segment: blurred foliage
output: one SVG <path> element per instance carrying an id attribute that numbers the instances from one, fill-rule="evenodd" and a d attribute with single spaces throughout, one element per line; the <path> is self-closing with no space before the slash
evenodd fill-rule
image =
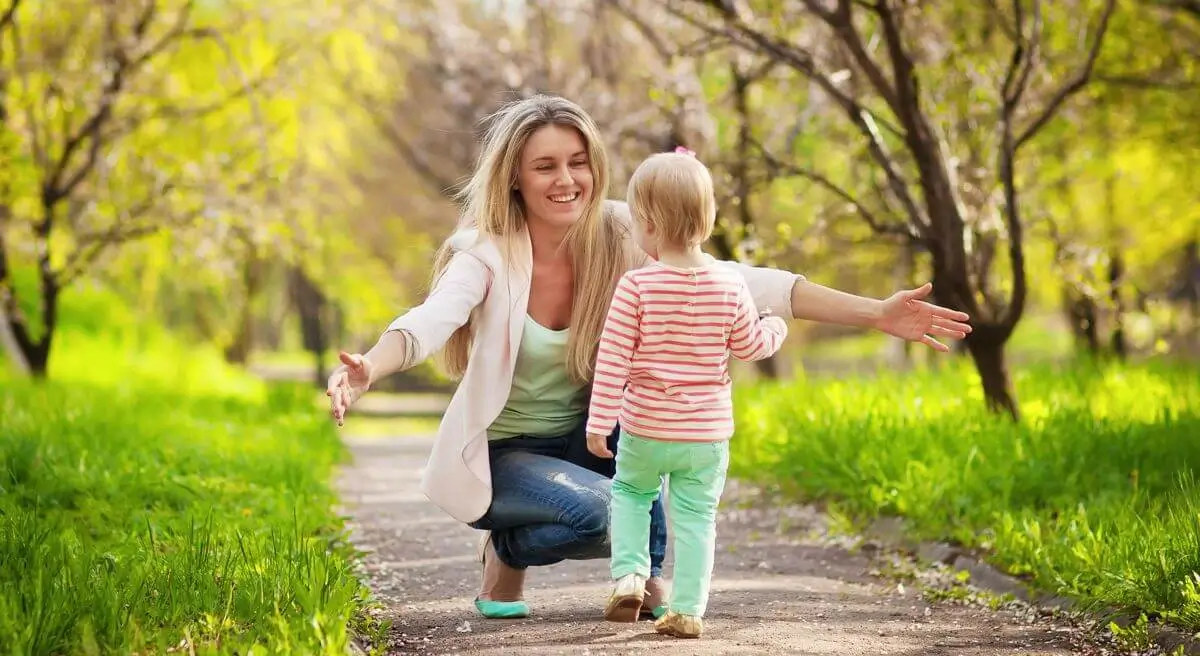
<path id="1" fill-rule="evenodd" d="M 878 182 L 860 162 L 862 145 L 812 83 L 761 57 L 745 53 L 679 21 L 671 9 L 686 4 L 629 1 L 428 2 L 424 0 L 141 0 L 129 3 L 23 0 L 0 32 L 3 104 L 0 239 L 7 268 L 0 268 L 0 301 L 12 292 L 7 314 L 21 316 L 33 336 L 43 334 L 43 265 L 63 284 L 68 305 L 85 306 L 93 288 L 107 289 L 131 314 L 127 322 L 103 313 L 63 311 L 61 323 L 97 326 L 99 315 L 135 337 L 143 323 L 156 324 L 230 356 L 232 346 L 249 339 L 252 350 L 294 352 L 303 348 L 292 269 L 301 270 L 323 299 L 324 349 L 366 348 L 394 315 L 420 300 L 434 245 L 453 228 L 452 188 L 472 167 L 479 121 L 506 100 L 536 92 L 564 93 L 596 115 L 614 155 L 612 197 L 622 198 L 627 174 L 642 156 L 680 142 L 690 146 L 712 167 L 720 187 L 723 235 L 714 250 L 804 272 L 812 281 L 878 297 L 929 277 L 927 256 L 875 235 L 843 198 L 805 177 L 769 164 L 808 167 L 859 190 Z M 1189 127 L 1200 103 L 1200 21 L 1154 2 L 1123 3 L 1114 16 L 1093 80 L 1081 95 L 1071 98 L 1022 159 L 1023 203 L 1033 312 L 1052 314 L 1068 293 L 1090 297 L 1100 311 L 1099 320 L 1114 326 L 1107 267 L 1115 253 L 1126 267 L 1118 284 L 1129 300 L 1120 311 L 1137 328 L 1139 349 L 1196 349 L 1195 318 L 1173 295 L 1185 278 L 1179 273 L 1186 243 L 1200 238 L 1200 211 L 1195 200 L 1200 141 Z M 995 119 L 995 80 L 1007 56 L 1002 28 L 1010 16 L 981 4 L 955 1 L 906 14 L 906 33 L 922 35 L 916 52 L 926 104 L 958 161 L 965 198 L 993 204 L 995 156 L 985 137 Z M 1045 76 L 1060 77 L 1077 65 L 1083 18 L 1100 5 L 1096 1 L 1047 8 L 1043 34 Z M 748 4 L 775 34 L 805 44 L 818 34 L 816 18 L 799 2 Z M 66 172 L 83 171 L 81 180 L 54 208 L 53 228 L 43 241 L 37 235 L 46 215 L 42 191 L 65 161 Z M 168 45 L 106 93 L 121 47 L 130 58 L 146 53 L 178 28 Z M 817 56 L 852 92 L 868 85 L 833 45 Z M 796 326 L 805 343 L 841 332 L 830 326 Z M 105 128 L 93 136 L 84 128 L 103 111 Z M 734 87 L 739 76 L 749 81 L 739 107 Z M 756 147 L 739 151 L 739 138 L 748 133 Z M 72 136 L 84 136 L 68 158 Z"/>

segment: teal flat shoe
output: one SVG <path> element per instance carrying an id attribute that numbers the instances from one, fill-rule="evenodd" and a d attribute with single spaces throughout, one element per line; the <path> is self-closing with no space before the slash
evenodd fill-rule
<path id="1" fill-rule="evenodd" d="M 668 609 L 667 605 L 663 604 L 653 608 L 643 606 L 639 614 L 641 619 L 645 619 L 651 617 L 654 619 L 658 619 L 667 613 Z"/>
<path id="2" fill-rule="evenodd" d="M 477 597 L 474 601 L 475 607 L 483 617 L 491 619 L 511 619 L 524 618 L 529 615 L 529 609 L 526 601 L 501 601 L 482 599 Z M 486 567 L 487 557 L 489 550 L 495 558 L 494 546 L 491 542 L 491 531 L 485 531 L 480 540 L 477 554 L 478 562 Z"/>
<path id="3" fill-rule="evenodd" d="M 475 607 L 483 617 L 491 619 L 511 619 L 524 618 L 529 615 L 529 609 L 526 601 L 505 601 L 485 600 L 476 598 L 474 602 Z"/>
<path id="4" fill-rule="evenodd" d="M 668 592 L 667 587 L 661 576 L 654 576 L 647 580 L 646 587 L 645 600 L 646 604 L 642 606 L 640 614 L 641 619 L 651 615 L 654 619 L 660 618 L 668 612 L 668 605 L 666 602 L 668 598 Z M 649 605 L 655 602 L 660 602 L 654 606 Z"/>

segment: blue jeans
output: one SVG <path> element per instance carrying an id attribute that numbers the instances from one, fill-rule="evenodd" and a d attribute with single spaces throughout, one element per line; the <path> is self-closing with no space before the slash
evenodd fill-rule
<path id="1" fill-rule="evenodd" d="M 585 419 L 570 434 L 559 437 L 515 437 L 489 442 L 489 457 L 492 477 L 493 498 L 487 514 L 469 525 L 474 528 L 491 531 L 493 544 L 501 561 L 517 569 L 554 564 L 562 561 L 606 558 L 610 556 L 609 526 L 612 477 L 615 473 L 615 460 L 595 457 L 586 449 Z M 649 550 L 651 576 L 661 576 L 667 546 L 667 524 L 661 496 L 651 504 Z M 613 453 L 617 451 L 618 428 L 609 437 L 608 444 Z"/>

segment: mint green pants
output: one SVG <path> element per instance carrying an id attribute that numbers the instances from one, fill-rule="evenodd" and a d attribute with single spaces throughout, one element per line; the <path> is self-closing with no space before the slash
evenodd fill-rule
<path id="1" fill-rule="evenodd" d="M 674 568 L 669 610 L 682 614 L 703 616 L 707 606 L 715 549 L 717 507 L 725 484 L 728 461 L 728 442 L 671 442 L 638 437 L 622 431 L 616 457 L 616 473 L 613 480 L 610 523 L 611 537 L 611 572 L 614 580 L 632 573 L 648 578 L 650 566 L 649 554 L 646 546 L 649 540 L 649 509 L 660 490 L 663 475 L 668 476 L 668 517 L 674 536 Z"/>

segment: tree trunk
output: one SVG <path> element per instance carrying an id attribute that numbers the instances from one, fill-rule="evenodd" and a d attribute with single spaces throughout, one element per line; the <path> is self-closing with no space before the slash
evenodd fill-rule
<path id="1" fill-rule="evenodd" d="M 1112 354 L 1119 360 L 1126 360 L 1127 348 L 1123 323 L 1125 308 L 1120 288 L 1124 277 L 1124 264 L 1121 252 L 1121 235 L 1123 231 L 1117 217 L 1116 202 L 1116 195 L 1119 170 L 1110 170 L 1105 180 L 1104 189 L 1104 215 L 1105 225 L 1108 232 L 1109 252 L 1108 280 L 1110 301 L 1112 306 L 1112 328 L 1109 347 Z M 1111 163 L 1114 139 L 1111 121 L 1111 108 L 1105 104 L 1101 115 L 1103 131 L 1101 144 L 1103 157 Z"/>
<path id="2" fill-rule="evenodd" d="M 254 251 L 253 246 L 248 246 L 247 259 L 243 267 L 244 297 L 237 328 L 233 340 L 226 348 L 224 354 L 226 361 L 232 364 L 243 365 L 247 362 L 254 345 L 254 303 L 261 289 L 264 275 L 265 263 Z"/>
<path id="3" fill-rule="evenodd" d="M 59 290 L 54 280 L 43 280 L 41 287 L 41 308 L 44 327 L 43 333 L 39 339 L 33 339 L 28 327 L 20 316 L 6 316 L 6 328 L 18 348 L 18 354 L 23 362 L 28 373 L 35 378 L 42 379 L 47 378 L 49 358 L 57 323 L 57 305 L 59 298 Z"/>
<path id="4" fill-rule="evenodd" d="M 0 207 L 0 345 L 12 367 L 19 375 L 26 376 L 31 373 L 30 364 L 15 334 L 15 325 L 16 317 L 10 317 L 5 309 L 10 301 L 10 287 L 5 238 L 6 223 L 11 214 L 11 208 L 8 203 L 9 193 L 9 182 L 0 182 L 0 197 L 3 203 Z M 7 128 L 7 75 L 0 74 L 0 129 Z"/>
<path id="5" fill-rule="evenodd" d="M 32 348 L 25 353 L 32 376 L 39 379 L 45 379 L 48 374 L 48 365 L 53 333 L 48 330 L 41 340 L 32 344 Z"/>
<path id="6" fill-rule="evenodd" d="M 10 324 L 14 336 L 21 347 L 32 374 L 35 378 L 44 379 L 48 373 L 48 363 L 57 324 L 58 303 L 61 291 L 58 279 L 51 263 L 51 236 L 57 205 L 61 197 L 43 188 L 42 203 L 44 217 L 42 222 L 37 225 L 35 231 L 38 247 L 38 267 L 41 317 L 43 326 L 43 333 L 37 340 L 30 334 L 28 325 L 21 316 L 14 317 Z"/>
<path id="7" fill-rule="evenodd" d="M 907 289 L 914 286 L 916 269 L 917 244 L 910 240 L 904 240 L 901 245 L 901 252 L 896 264 L 895 274 L 897 289 Z M 914 354 L 913 342 L 906 340 L 894 340 L 893 345 L 897 341 L 890 359 L 893 361 L 893 366 L 898 369 L 907 370 L 912 366 Z"/>
<path id="8" fill-rule="evenodd" d="M 1123 361 L 1127 358 L 1128 347 L 1123 322 L 1123 316 L 1125 312 L 1124 301 L 1120 289 L 1124 275 L 1124 266 L 1123 257 L 1118 250 L 1114 249 L 1110 254 L 1108 274 L 1111 300 L 1113 308 L 1113 327 L 1110 337 L 1110 348 L 1112 352 L 1119 360 Z"/>
<path id="9" fill-rule="evenodd" d="M 320 290 L 298 265 L 289 271 L 289 285 L 294 305 L 299 316 L 303 347 L 313 355 L 315 364 L 314 381 L 318 387 L 324 387 L 326 383 L 324 357 L 328 344 L 324 318 L 327 302 Z"/>
<path id="10" fill-rule="evenodd" d="M 956 340 L 950 344 L 951 352 L 951 356 L 957 357 L 961 357 L 969 353 L 968 345 L 965 340 Z"/>
<path id="11" fill-rule="evenodd" d="M 736 260 L 735 252 L 732 241 L 729 234 L 724 230 L 715 230 L 709 241 L 709 242 L 716 252 L 717 258 L 723 260 L 732 261 Z"/>
<path id="12" fill-rule="evenodd" d="M 1059 233 L 1056 225 L 1051 222 L 1051 234 L 1054 250 L 1054 260 L 1059 273 L 1067 279 L 1063 287 L 1063 308 L 1069 328 L 1074 339 L 1076 353 L 1085 353 L 1094 357 L 1100 355 L 1101 351 L 1098 322 L 1099 318 L 1099 309 L 1095 298 L 1085 292 L 1083 286 L 1071 281 L 1067 271 L 1071 258 L 1063 238 Z M 1071 218 L 1078 217 L 1080 213 L 1074 196 L 1071 191 L 1070 179 L 1064 175 L 1055 183 L 1055 192 Z M 1064 169 L 1069 168 L 1069 157 L 1066 139 L 1059 138 L 1055 141 L 1054 148 L 1057 160 Z"/>
<path id="13" fill-rule="evenodd" d="M 7 355 L 9 361 L 19 374 L 28 376 L 31 372 L 31 365 L 26 354 L 21 332 L 23 326 L 18 325 L 19 317 L 5 309 L 10 307 L 14 312 L 18 312 L 13 294 L 7 260 L 4 226 L 0 223 L 0 344 Z M 7 215 L 8 207 L 0 208 Z"/>
<path id="14" fill-rule="evenodd" d="M 766 379 L 773 380 L 780 378 L 781 372 L 781 366 L 778 360 L 778 354 L 755 362 L 754 364 L 759 375 Z"/>
<path id="15" fill-rule="evenodd" d="M 324 360 L 324 351 L 314 351 L 315 361 L 315 368 L 314 383 L 316 387 L 323 388 L 327 386 L 327 378 Z"/>
<path id="16" fill-rule="evenodd" d="M 11 367 L 21 376 L 28 376 L 31 372 L 30 364 L 15 337 L 12 328 L 11 320 L 4 311 L 3 307 L 0 307 L 0 344 Z"/>
<path id="17" fill-rule="evenodd" d="M 1020 420 L 1019 411 L 1005 357 L 1006 334 L 996 326 L 976 326 L 965 342 L 981 379 L 985 398 L 988 408 L 995 412 L 1003 411 L 1008 414 L 1015 420 Z"/>
<path id="18" fill-rule="evenodd" d="M 1065 308 L 1070 328 L 1078 351 L 1088 353 L 1093 356 L 1098 355 L 1101 349 L 1097 324 L 1098 318 L 1098 309 L 1094 299 L 1074 289 L 1069 282 L 1063 291 Z"/>

